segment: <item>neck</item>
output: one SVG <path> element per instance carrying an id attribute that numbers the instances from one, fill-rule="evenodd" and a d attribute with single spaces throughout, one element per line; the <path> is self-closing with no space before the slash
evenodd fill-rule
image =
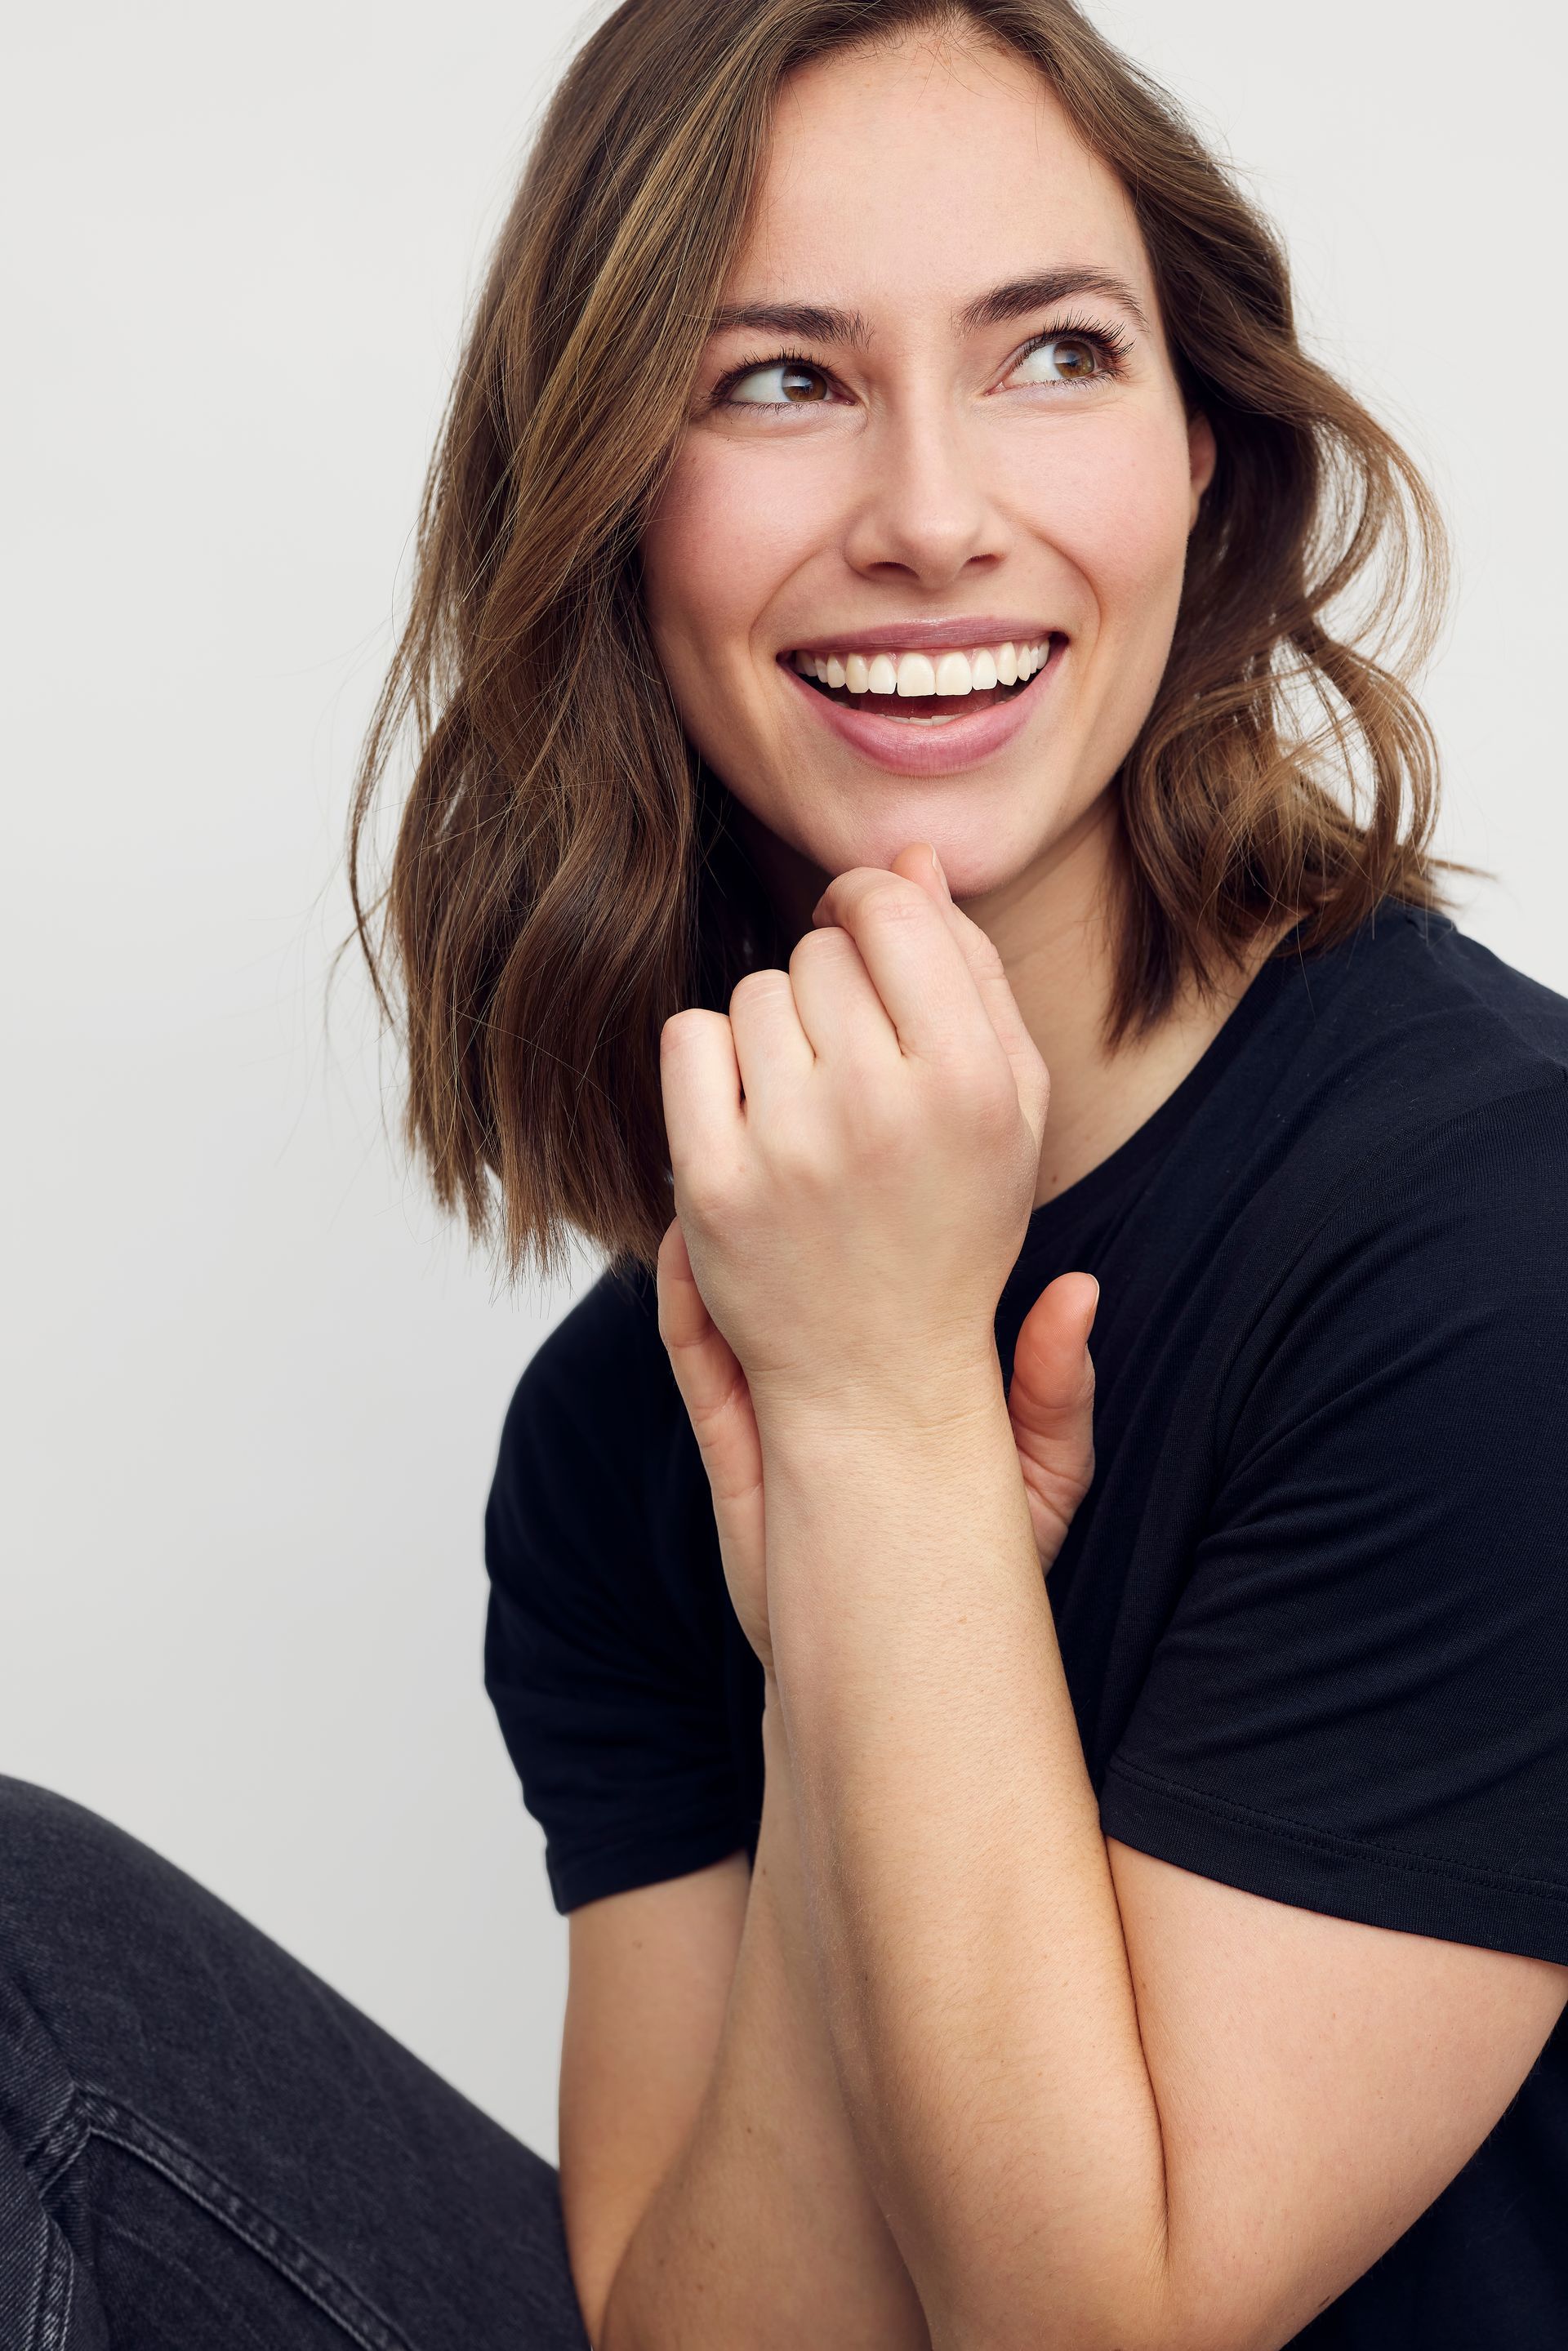
<path id="1" fill-rule="evenodd" d="M 1001 888 L 956 901 L 998 947 L 1019 1011 L 1051 1073 L 1051 1096 L 1034 1202 L 1038 1207 L 1091 1172 L 1153 1114 L 1201 1058 L 1274 945 L 1297 918 L 1292 914 L 1258 936 L 1240 967 L 1226 974 L 1216 995 L 1204 999 L 1189 981 L 1155 1028 L 1107 1052 L 1103 1035 L 1114 980 L 1116 881 L 1113 855 L 1117 817 L 1108 790 L 1030 866 Z M 758 825 L 750 828 L 772 889 L 795 936 L 809 927 L 811 907 L 829 877 Z"/>

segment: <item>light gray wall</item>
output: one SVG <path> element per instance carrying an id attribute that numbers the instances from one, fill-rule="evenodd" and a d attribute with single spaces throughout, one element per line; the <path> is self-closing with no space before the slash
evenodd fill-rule
<path id="1" fill-rule="evenodd" d="M 455 357 L 461 315 L 539 93 L 570 47 L 573 8 L 489 0 L 277 0 L 270 8 L 68 4 L 32 13 L 13 40 L 4 127 L 5 688 L 6 1462 L 0 1488 L 0 1769 L 51 1784 L 122 1822 L 235 1903 L 550 2157 L 566 1938 L 480 1684 L 480 1516 L 501 1415 L 517 1372 L 572 1293 L 506 1299 L 429 1212 L 382 1134 L 373 1029 L 351 965 L 323 1039 L 322 976 L 347 913 L 335 863 L 353 750 L 386 651 L 420 476 Z M 1100 20 L 1201 110 L 1286 227 L 1315 337 L 1427 460 L 1458 528 L 1464 590 L 1429 695 L 1451 761 L 1446 846 L 1501 876 L 1472 896 L 1465 925 L 1511 961 L 1568 992 L 1558 697 L 1563 643 L 1563 322 L 1559 299 L 1561 15 L 1540 6 L 1412 11 L 1393 0 L 1324 0 L 1308 16 L 1243 0 L 1103 0 Z"/>

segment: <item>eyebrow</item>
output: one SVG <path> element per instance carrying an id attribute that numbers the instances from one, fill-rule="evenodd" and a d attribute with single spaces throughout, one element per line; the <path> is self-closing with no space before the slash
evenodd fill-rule
<path id="1" fill-rule="evenodd" d="M 1147 319 L 1133 290 L 1121 279 L 1092 267 L 1071 267 L 1042 272 L 1002 284 L 976 298 L 957 317 L 956 322 L 965 331 L 1004 322 L 1078 295 L 1098 295 L 1120 305 L 1145 333 L 1149 331 Z"/>
<path id="2" fill-rule="evenodd" d="M 726 305 L 714 313 L 709 332 L 716 334 L 734 328 L 789 335 L 803 340 L 841 344 L 863 350 L 871 340 L 870 329 L 862 314 L 809 303 Z"/>
<path id="3" fill-rule="evenodd" d="M 1092 267 L 1062 267 L 1008 281 L 981 294 L 954 315 L 954 324 L 964 333 L 1003 323 L 1078 295 L 1095 294 L 1118 303 L 1146 333 L 1147 320 L 1136 297 L 1123 280 Z M 725 305 L 714 313 L 710 333 L 737 329 L 768 331 L 863 350 L 871 342 L 871 330 L 862 314 L 810 303 Z"/>

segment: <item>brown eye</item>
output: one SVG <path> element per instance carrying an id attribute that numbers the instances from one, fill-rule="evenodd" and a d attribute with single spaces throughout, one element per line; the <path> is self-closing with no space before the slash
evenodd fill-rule
<path id="1" fill-rule="evenodd" d="M 805 362 L 778 360 L 750 371 L 736 381 L 727 398 L 734 403 L 764 405 L 807 404 L 826 398 L 827 381 L 821 371 Z"/>
<path id="2" fill-rule="evenodd" d="M 801 366 L 789 366 L 779 371 L 784 397 L 792 402 L 819 400 L 825 395 L 825 381 L 818 371 Z"/>
<path id="3" fill-rule="evenodd" d="M 1056 364 L 1061 372 L 1070 377 L 1093 373 L 1098 357 L 1090 345 L 1080 338 L 1061 338 L 1052 345 Z"/>
<path id="4" fill-rule="evenodd" d="M 1061 382 L 1091 380 L 1111 371 L 1106 368 L 1104 354 L 1095 339 L 1077 332 L 1045 336 L 1019 362 L 1016 373 L 1030 382 Z"/>

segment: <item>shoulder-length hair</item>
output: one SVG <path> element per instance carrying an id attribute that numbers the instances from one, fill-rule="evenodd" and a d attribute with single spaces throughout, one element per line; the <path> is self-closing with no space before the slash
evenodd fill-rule
<path id="1" fill-rule="evenodd" d="M 1146 722 L 1114 778 L 1121 908 L 1107 1047 L 1157 1023 L 1186 980 L 1208 993 L 1264 926 L 1305 909 L 1297 952 L 1331 946 L 1389 897 L 1439 907 L 1436 858 L 1437 747 L 1406 681 L 1429 650 L 1443 611 L 1447 543 L 1432 495 L 1396 441 L 1299 343 L 1282 246 L 1168 97 L 1064 0 L 624 0 L 577 53 L 547 110 L 476 307 L 421 507 L 412 608 L 366 740 L 349 825 L 353 916 L 383 1014 L 402 1027 L 409 1068 L 404 1132 L 444 1206 L 549 1277 L 565 1269 L 569 1227 L 625 1266 L 651 1267 L 673 1207 L 659 1077 L 660 1027 L 687 1004 L 723 1009 L 742 971 L 789 956 L 766 890 L 725 810 L 728 795 L 686 740 L 640 607 L 638 538 L 678 444 L 710 319 L 741 236 L 782 78 L 823 53 L 932 27 L 989 37 L 1037 66 L 1084 142 L 1118 174 L 1136 210 L 1183 397 L 1213 422 L 1219 463 L 1191 537 L 1176 638 Z M 368 819 L 399 739 L 412 724 L 415 769 L 380 893 L 366 893 Z"/>

